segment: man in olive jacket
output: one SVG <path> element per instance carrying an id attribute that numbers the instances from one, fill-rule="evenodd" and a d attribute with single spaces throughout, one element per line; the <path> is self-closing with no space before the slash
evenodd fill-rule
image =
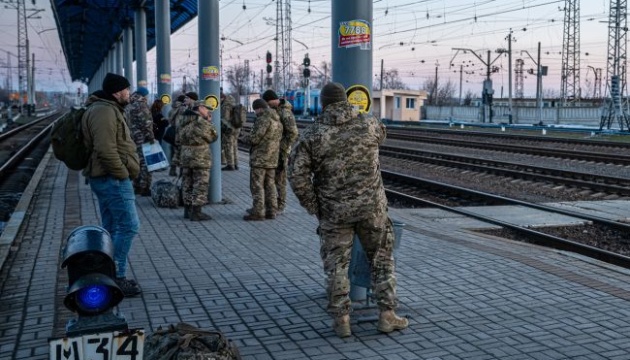
<path id="1" fill-rule="evenodd" d="M 87 109 L 82 118 L 82 130 L 86 147 L 92 151 L 88 166 L 82 171 L 98 200 L 101 216 L 102 225 L 110 234 L 114 247 L 114 259 L 116 267 L 116 282 L 126 296 L 133 296 L 142 292 L 135 280 L 126 279 L 127 259 L 133 240 L 139 229 L 139 220 L 135 204 L 135 198 L 132 180 L 138 176 L 140 168 L 138 155 L 124 115 L 124 108 L 129 102 L 130 93 L 129 89 L 130 85 L 126 78 L 109 72 L 103 80 L 102 89 L 93 93 L 86 103 Z"/>

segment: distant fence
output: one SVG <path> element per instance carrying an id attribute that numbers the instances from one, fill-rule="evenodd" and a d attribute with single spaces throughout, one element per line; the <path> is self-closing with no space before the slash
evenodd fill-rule
<path id="1" fill-rule="evenodd" d="M 542 108 L 542 119 L 539 119 L 539 109 L 530 107 L 514 107 L 512 119 L 513 124 L 538 124 L 540 120 L 547 125 L 578 125 L 592 127 L 599 127 L 602 113 L 601 108 L 567 107 Z M 424 112 L 426 120 L 446 120 L 483 123 L 480 107 L 452 106 L 425 106 Z M 509 123 L 508 113 L 510 108 L 503 106 L 497 106 L 493 108 L 493 123 Z"/>

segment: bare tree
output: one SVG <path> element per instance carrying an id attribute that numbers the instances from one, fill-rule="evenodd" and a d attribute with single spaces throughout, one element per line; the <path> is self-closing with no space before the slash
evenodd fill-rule
<path id="1" fill-rule="evenodd" d="M 463 100 L 463 104 L 464 106 L 468 106 L 472 105 L 472 100 L 474 99 L 475 95 L 470 89 L 468 89 Z"/>
<path id="2" fill-rule="evenodd" d="M 383 72 L 382 81 L 382 89 L 391 89 L 404 90 L 409 88 L 402 80 L 399 74 L 398 69 L 391 69 Z M 373 90 L 381 90 L 380 77 L 378 81 L 373 84 Z"/>
<path id="3" fill-rule="evenodd" d="M 315 71 L 311 70 L 311 79 L 310 77 L 311 84 L 311 88 L 322 88 L 326 83 L 331 81 L 332 77 L 332 66 L 330 62 L 323 61 L 317 66 L 311 66 Z"/>
<path id="4" fill-rule="evenodd" d="M 426 102 L 427 105 L 443 106 L 448 105 L 455 105 L 459 102 L 454 97 L 456 90 L 456 85 L 452 80 L 444 81 L 440 82 L 438 77 L 437 88 L 436 86 L 435 79 L 428 79 L 424 85 L 424 89 L 430 94 Z"/>
<path id="5" fill-rule="evenodd" d="M 229 68 L 226 74 L 226 77 L 232 89 L 232 91 L 236 93 L 238 98 L 240 98 L 240 95 L 248 93 L 247 74 L 245 66 L 242 64 L 235 64 Z"/>

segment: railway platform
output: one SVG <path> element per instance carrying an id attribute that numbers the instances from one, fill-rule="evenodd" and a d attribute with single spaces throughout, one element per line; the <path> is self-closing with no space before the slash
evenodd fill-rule
<path id="1" fill-rule="evenodd" d="M 202 328 L 219 330 L 236 343 L 244 359 L 630 359 L 630 270 L 571 254 L 473 232 L 459 221 L 442 221 L 418 209 L 391 209 L 391 217 L 406 224 L 396 257 L 400 313 L 410 318 L 410 328 L 389 334 L 377 333 L 375 317 L 377 310 L 372 303 L 356 303 L 352 318 L 352 336 L 343 340 L 335 337 L 326 308 L 325 290 L 315 218 L 308 216 L 291 193 L 287 211 L 273 221 L 243 222 L 244 210 L 250 206 L 249 171 L 245 154 L 240 154 L 240 171 L 223 172 L 224 204 L 208 205 L 203 210 L 214 217 L 210 222 L 191 222 L 183 219 L 183 209 L 156 208 L 149 197 L 136 199 L 142 227 L 131 250 L 129 276 L 138 280 L 144 290 L 141 296 L 123 300 L 120 307 L 131 327 L 152 331 L 158 327 L 183 321 Z M 98 224 L 97 202 L 82 177 L 51 157 L 49 151 L 0 239 L 0 359 L 48 359 L 48 338 L 63 335 L 65 322 L 72 316 L 61 303 L 65 292 L 65 270 L 59 269 L 62 240 L 76 226 Z M 166 172 L 154 174 L 154 179 L 166 178 Z"/>

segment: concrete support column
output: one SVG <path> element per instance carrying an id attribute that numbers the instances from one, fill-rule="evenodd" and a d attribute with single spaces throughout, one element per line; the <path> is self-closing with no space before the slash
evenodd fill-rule
<path id="1" fill-rule="evenodd" d="M 360 112 L 372 113 L 372 94 L 373 60 L 372 56 L 373 36 L 373 8 L 372 1 L 356 0 L 332 0 L 332 55 L 333 81 L 341 83 L 346 88 L 349 100 Z"/>
<path id="2" fill-rule="evenodd" d="M 172 92 L 171 77 L 171 61 L 170 52 L 171 54 L 170 37 L 171 26 L 170 17 L 170 0 L 155 0 L 156 48 L 157 88 L 157 95 L 164 103 L 163 113 L 167 114 L 171 107 L 171 96 Z"/>
<path id="3" fill-rule="evenodd" d="M 124 29 L 123 36 L 123 58 L 124 76 L 128 79 L 130 83 L 134 83 L 133 73 L 133 29 L 130 24 Z"/>
<path id="4" fill-rule="evenodd" d="M 115 52 L 116 56 L 115 60 L 116 64 L 116 73 L 120 75 L 123 75 L 123 46 L 122 39 L 119 39 L 115 44 Z"/>
<path id="5" fill-rule="evenodd" d="M 212 165 L 210 177 L 210 186 L 208 195 L 210 203 L 217 203 L 222 200 L 221 187 L 222 189 L 221 174 L 221 129 L 220 122 L 221 116 L 219 102 L 221 76 L 224 76 L 220 72 L 220 45 L 219 40 L 220 36 L 219 23 L 219 0 L 207 0 L 203 1 L 198 1 L 198 26 L 199 74 L 199 97 L 216 108 L 212 111 L 212 120 L 220 138 L 209 146 L 212 154 Z"/>
<path id="6" fill-rule="evenodd" d="M 135 33 L 136 77 L 136 88 L 139 86 L 147 87 L 147 66 L 146 55 L 147 51 L 146 18 L 146 10 L 143 8 L 137 8 L 135 12 Z"/>

